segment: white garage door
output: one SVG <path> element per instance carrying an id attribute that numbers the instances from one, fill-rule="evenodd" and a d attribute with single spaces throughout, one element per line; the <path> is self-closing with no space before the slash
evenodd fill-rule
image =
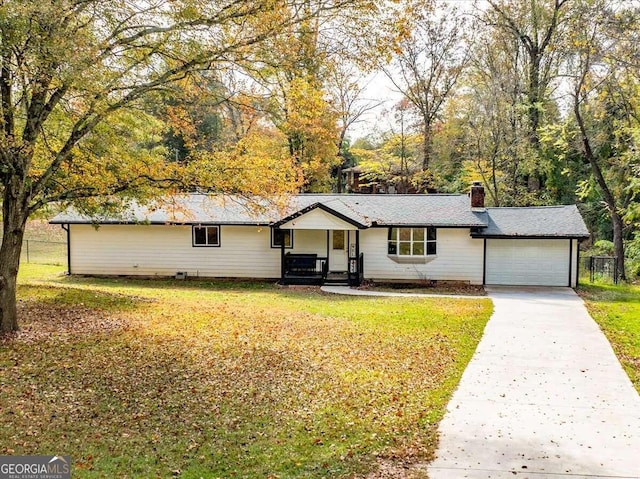
<path id="1" fill-rule="evenodd" d="M 567 286 L 569 282 L 569 257 L 570 253 L 569 240 L 543 239 L 487 239 L 486 252 L 486 284 L 505 285 L 533 285 L 556 286 Z"/>

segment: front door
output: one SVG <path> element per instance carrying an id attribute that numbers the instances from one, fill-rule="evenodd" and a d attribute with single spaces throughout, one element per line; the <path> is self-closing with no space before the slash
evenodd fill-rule
<path id="1" fill-rule="evenodd" d="M 330 238 L 329 270 L 333 272 L 347 272 L 347 231 L 343 230 L 331 230 Z"/>

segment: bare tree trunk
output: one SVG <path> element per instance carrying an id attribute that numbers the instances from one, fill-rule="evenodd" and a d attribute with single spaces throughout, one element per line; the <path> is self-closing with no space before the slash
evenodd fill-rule
<path id="1" fill-rule="evenodd" d="M 625 256 L 623 236 L 623 222 L 621 216 L 615 209 L 611 214 L 613 233 L 614 253 L 616 257 L 617 275 L 617 280 L 626 281 L 625 262 Z"/>
<path id="2" fill-rule="evenodd" d="M 0 335 L 18 330 L 18 326 L 16 294 L 16 285 L 27 214 L 25 212 L 24 198 L 18 186 L 21 182 L 17 180 L 5 186 L 3 202 L 3 236 L 0 251 Z"/>
<path id="3" fill-rule="evenodd" d="M 623 237 L 623 223 L 622 218 L 618 210 L 615 198 L 606 181 L 596 157 L 591 146 L 591 142 L 588 135 L 580 109 L 577 93 L 574 105 L 574 112 L 578 126 L 580 130 L 581 138 L 585 156 L 591 166 L 592 172 L 599 186 L 611 217 L 612 223 L 614 249 L 616 257 L 618 280 L 626 281 L 624 244 Z"/>
<path id="4" fill-rule="evenodd" d="M 422 170 L 426 172 L 429 168 L 432 154 L 432 144 L 433 140 L 432 136 L 431 125 L 425 121 L 423 129 L 424 138 L 423 139 L 423 159 Z"/>
<path id="5" fill-rule="evenodd" d="M 539 130 L 540 126 L 540 113 L 539 109 L 540 95 L 540 58 L 536 49 L 530 56 L 529 81 L 527 99 L 529 103 L 528 108 L 529 130 L 529 142 L 534 151 L 539 152 L 540 148 Z"/>
<path id="6" fill-rule="evenodd" d="M 497 179 L 497 174 L 496 157 L 497 151 L 496 154 L 492 155 L 492 162 L 491 160 L 492 169 L 491 178 L 493 186 L 492 196 L 494 201 L 494 206 L 499 207 L 500 205 L 498 186 Z"/>

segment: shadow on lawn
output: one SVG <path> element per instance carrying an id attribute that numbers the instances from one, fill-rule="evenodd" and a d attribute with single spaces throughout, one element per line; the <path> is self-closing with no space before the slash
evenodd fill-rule
<path id="1" fill-rule="evenodd" d="M 17 412 L 0 409 L 0 445 L 1 453 L 36 454 L 43 450 L 62 450 L 74 457 L 74 466 L 80 477 L 167 477 L 178 474 L 187 477 L 200 477 L 206 474 L 244 478 L 282 475 L 293 477 L 333 477 L 368 469 L 375 458 L 372 454 L 394 444 L 395 430 L 382 427 L 396 415 L 364 422 L 359 410 L 368 410 L 379 396 L 363 387 L 361 398 L 348 389 L 329 366 L 318 363 L 314 354 L 289 341 L 279 347 L 246 342 L 241 336 L 196 336 L 197 341 L 185 344 L 185 336 L 154 335 L 145 330 L 128 329 L 115 308 L 121 311 L 138 306 L 128 298 L 68 288 L 32 288 L 28 294 L 36 299 L 20 302 L 24 330 L 0 358 L 7 366 L 5 378 L 12 387 L 0 391 Z M 98 308 L 106 303 L 112 310 Z"/>
<path id="2" fill-rule="evenodd" d="M 58 284 L 76 287 L 98 287 L 103 290 L 136 288 L 143 294 L 147 291 L 153 292 L 158 290 L 167 291 L 224 293 L 265 292 L 295 298 L 312 295 L 319 297 L 330 297 L 332 301 L 351 302 L 362 300 L 364 298 L 338 295 L 321 291 L 319 286 L 281 286 L 272 280 L 238 279 L 216 279 L 212 280 L 196 279 L 179 280 L 168 278 L 103 277 L 89 276 L 65 276 L 57 280 Z"/>
<path id="3" fill-rule="evenodd" d="M 590 284 L 588 285 L 580 285 L 576 291 L 583 299 L 600 302 L 619 302 L 640 303 L 640 288 L 636 285 L 606 285 Z"/>
<path id="4" fill-rule="evenodd" d="M 188 290 L 201 289 L 226 291 L 233 290 L 276 290 L 280 287 L 273 281 L 262 281 L 253 279 L 249 280 L 235 279 L 217 279 L 213 280 L 191 278 L 184 280 L 180 280 L 164 277 L 143 277 L 123 276 L 119 277 L 111 276 L 88 276 L 75 275 L 61 277 L 58 281 L 62 284 L 85 286 L 118 287 L 134 287 L 142 289 L 165 289 Z"/>
<path id="5" fill-rule="evenodd" d="M 135 310 L 150 300 L 129 295 L 102 292 L 68 287 L 20 285 L 18 295 L 18 310 L 20 331 L 2 339 L 6 341 L 15 340 L 22 342 L 33 342 L 43 340 L 59 340 L 64 337 L 72 336 L 110 333 L 127 329 L 129 325 L 121 313 Z"/>

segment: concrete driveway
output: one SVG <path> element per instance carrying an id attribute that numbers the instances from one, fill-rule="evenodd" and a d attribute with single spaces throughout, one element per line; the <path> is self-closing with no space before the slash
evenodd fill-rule
<path id="1" fill-rule="evenodd" d="M 492 287 L 487 290 L 496 308 L 478 348 L 448 406 L 448 411 L 440 426 L 440 443 L 436 460 L 428 466 L 430 479 L 490 478 L 553 479 L 640 478 L 640 398 L 616 358 L 608 342 L 588 313 L 581 299 L 570 288 L 526 288 Z"/>

